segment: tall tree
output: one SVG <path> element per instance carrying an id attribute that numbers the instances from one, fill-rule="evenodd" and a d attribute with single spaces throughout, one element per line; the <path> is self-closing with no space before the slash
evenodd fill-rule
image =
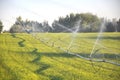
<path id="1" fill-rule="evenodd" d="M 1 33 L 3 29 L 3 25 L 1 20 L 0 22 L 0 33 Z"/>
<path id="2" fill-rule="evenodd" d="M 117 22 L 117 31 L 120 32 L 120 18 Z"/>
<path id="3" fill-rule="evenodd" d="M 106 31 L 109 32 L 114 32 L 115 30 L 115 28 L 113 24 L 111 23 L 113 22 L 108 22 L 106 25 Z"/>
<path id="4" fill-rule="evenodd" d="M 24 24 L 22 20 L 21 16 L 17 17 L 16 20 L 15 25 L 14 23 L 10 29 L 10 32 L 12 33 L 16 32 L 14 33 L 23 32 L 23 28 L 22 27 Z"/>
<path id="5" fill-rule="evenodd" d="M 20 16 L 16 18 L 16 20 L 15 25 L 14 23 L 10 29 L 11 34 L 12 33 L 16 32 L 14 33 L 28 32 L 26 33 L 37 32 L 52 32 L 50 25 L 49 26 L 48 21 L 44 21 L 43 23 L 40 23 L 36 21 L 28 21 L 30 20 L 23 21 L 21 17 Z"/>
<path id="6" fill-rule="evenodd" d="M 52 27 L 54 28 L 54 32 L 62 32 L 66 30 L 67 30 L 68 33 L 70 28 L 71 29 L 72 29 L 73 32 L 76 28 L 75 29 L 76 25 L 79 25 L 80 27 L 81 28 L 77 31 L 82 32 L 88 32 L 99 31 L 100 20 L 99 19 L 97 16 L 90 13 L 86 13 L 76 14 L 71 13 L 71 14 L 65 16 L 67 17 L 61 17 L 57 20 L 54 21 Z M 81 19 L 81 23 L 80 21 Z"/>

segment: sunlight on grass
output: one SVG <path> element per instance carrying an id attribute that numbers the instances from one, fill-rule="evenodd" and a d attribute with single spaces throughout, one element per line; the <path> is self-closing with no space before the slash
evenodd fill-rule
<path id="1" fill-rule="evenodd" d="M 110 64 L 101 62 L 102 63 L 96 62 L 91 63 L 91 62 L 72 55 L 68 54 L 58 48 L 62 48 L 67 49 L 68 46 L 71 40 L 71 34 L 67 33 L 40 33 L 36 34 L 37 39 L 36 39 L 30 35 L 32 34 L 19 33 L 15 34 L 3 33 L 5 34 L 0 34 L 0 80 L 116 80 L 120 78 L 120 67 L 115 65 Z M 96 40 L 97 33 L 79 33 L 74 41 L 70 50 L 71 51 L 75 53 L 79 54 L 85 57 L 88 57 L 92 49 L 94 41 Z M 104 33 L 100 43 L 101 44 L 107 47 L 112 51 L 118 53 L 120 53 L 119 47 L 120 43 L 119 41 L 120 37 L 120 33 Z M 105 53 L 106 58 L 111 59 L 114 61 L 114 54 L 103 49 L 102 51 L 101 49 L 101 53 Z M 44 39 L 45 44 L 41 41 L 40 40 Z M 99 48 L 99 46 L 96 47 Z M 53 44 L 54 41 L 54 46 Z"/>

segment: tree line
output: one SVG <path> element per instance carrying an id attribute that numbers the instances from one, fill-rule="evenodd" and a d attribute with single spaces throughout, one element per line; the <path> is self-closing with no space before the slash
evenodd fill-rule
<path id="1" fill-rule="evenodd" d="M 10 29 L 10 32 L 13 33 L 15 32 L 16 33 L 28 32 L 26 33 L 34 32 L 51 32 L 49 30 L 51 29 L 48 23 L 48 21 L 44 21 L 43 23 L 40 23 L 36 21 L 28 21 L 30 20 L 23 21 L 21 17 L 20 16 L 17 18 L 16 19 L 15 25 L 14 23 Z"/>
<path id="2" fill-rule="evenodd" d="M 117 21 L 115 18 L 111 21 L 104 18 L 100 18 L 95 15 L 94 15 L 91 13 L 86 13 L 76 14 L 71 13 L 71 14 L 65 16 L 67 17 L 59 17 L 59 19 L 54 21 L 52 25 L 53 29 L 54 29 L 53 32 L 61 32 L 67 29 L 63 28 L 65 27 L 60 27 L 63 26 L 67 27 L 67 28 L 72 30 L 73 32 L 74 30 L 77 24 L 78 25 L 79 25 L 79 29 L 78 32 L 99 32 L 101 28 L 101 26 L 104 26 L 103 31 L 106 32 L 120 32 L 120 19 Z M 79 24 L 77 22 L 77 21 L 81 20 Z M 70 32 L 68 31 L 70 30 L 66 31 L 66 32 Z"/>
<path id="3" fill-rule="evenodd" d="M 71 14 L 64 16 L 66 17 L 59 17 L 58 20 L 54 20 L 51 26 L 48 23 L 48 21 L 46 21 L 39 23 L 41 22 L 27 20 L 23 21 L 22 18 L 23 17 L 18 16 L 20 17 L 17 17 L 15 22 L 11 27 L 9 31 L 9 32 L 13 33 L 17 33 L 28 32 L 28 33 L 33 32 L 73 32 L 78 28 L 77 32 L 99 32 L 101 28 L 102 24 L 104 24 L 104 30 L 102 31 L 109 32 L 120 32 L 120 19 L 118 20 L 114 19 L 111 21 L 104 18 L 99 18 L 98 16 L 94 15 L 91 13 L 82 13 L 78 14 L 70 13 Z M 3 26 L 1 20 L 0 23 L 0 33 L 2 30 Z M 79 27 L 79 28 L 77 27 L 78 25 Z"/>

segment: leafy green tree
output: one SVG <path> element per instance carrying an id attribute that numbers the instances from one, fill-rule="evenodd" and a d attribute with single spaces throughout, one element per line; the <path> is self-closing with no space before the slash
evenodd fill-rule
<path id="1" fill-rule="evenodd" d="M 109 32 L 114 32 L 115 31 L 115 27 L 113 26 L 112 22 L 108 22 L 106 25 L 106 31 Z"/>
<path id="2" fill-rule="evenodd" d="M 22 27 L 19 25 L 14 24 L 10 29 L 10 32 L 13 33 L 18 33 L 22 32 Z"/>
<path id="3" fill-rule="evenodd" d="M 1 20 L 0 22 L 0 33 L 1 33 L 3 29 L 3 25 Z"/>
<path id="4" fill-rule="evenodd" d="M 88 32 L 94 32 L 99 31 L 100 20 L 99 19 L 97 16 L 90 13 L 81 13 L 80 16 L 82 20 L 81 25 L 82 23 L 82 28 L 83 28 Z"/>
<path id="5" fill-rule="evenodd" d="M 52 27 L 54 28 L 54 32 L 61 32 L 65 31 L 65 27 L 68 29 L 73 29 L 74 30 L 76 26 L 77 23 L 78 25 L 77 21 L 78 23 L 80 19 L 81 21 L 79 24 L 80 27 L 79 32 L 88 32 L 99 31 L 100 20 L 99 19 L 97 16 L 90 13 L 86 13 L 76 14 L 70 13 L 72 14 L 66 15 L 66 17 L 59 17 L 59 19 L 54 21 Z M 69 32 L 68 30 L 67 32 Z"/>
<path id="6" fill-rule="evenodd" d="M 23 21 L 21 16 L 17 17 L 16 20 L 15 25 L 14 23 L 10 29 L 10 32 L 13 33 L 18 33 L 25 32 L 29 33 L 34 32 L 52 32 L 50 25 L 49 26 L 48 21 L 44 21 L 43 23 L 40 23 L 36 21 L 30 21 L 26 19 L 26 21 Z"/>
<path id="7" fill-rule="evenodd" d="M 117 22 L 117 31 L 120 32 L 120 18 Z"/>
<path id="8" fill-rule="evenodd" d="M 10 29 L 10 32 L 13 33 L 23 32 L 23 28 L 22 27 L 24 23 L 23 22 L 21 16 L 17 17 L 16 20 L 15 25 L 14 23 Z"/>

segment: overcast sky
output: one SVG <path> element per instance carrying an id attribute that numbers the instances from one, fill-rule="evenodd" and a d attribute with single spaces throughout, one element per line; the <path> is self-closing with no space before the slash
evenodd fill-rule
<path id="1" fill-rule="evenodd" d="M 0 19 L 3 23 L 4 27 L 4 30 L 8 30 L 15 21 L 16 17 L 20 16 L 24 19 L 23 20 L 27 19 L 36 21 L 40 22 L 44 22 L 42 21 L 47 20 L 50 24 L 52 23 L 54 19 L 58 19 L 58 17 L 68 15 L 66 14 L 73 13 L 83 13 L 90 12 L 100 17 L 104 17 L 110 19 L 115 18 L 119 19 L 120 17 L 120 12 L 119 7 L 120 9 L 120 0 L 0 0 Z"/>

